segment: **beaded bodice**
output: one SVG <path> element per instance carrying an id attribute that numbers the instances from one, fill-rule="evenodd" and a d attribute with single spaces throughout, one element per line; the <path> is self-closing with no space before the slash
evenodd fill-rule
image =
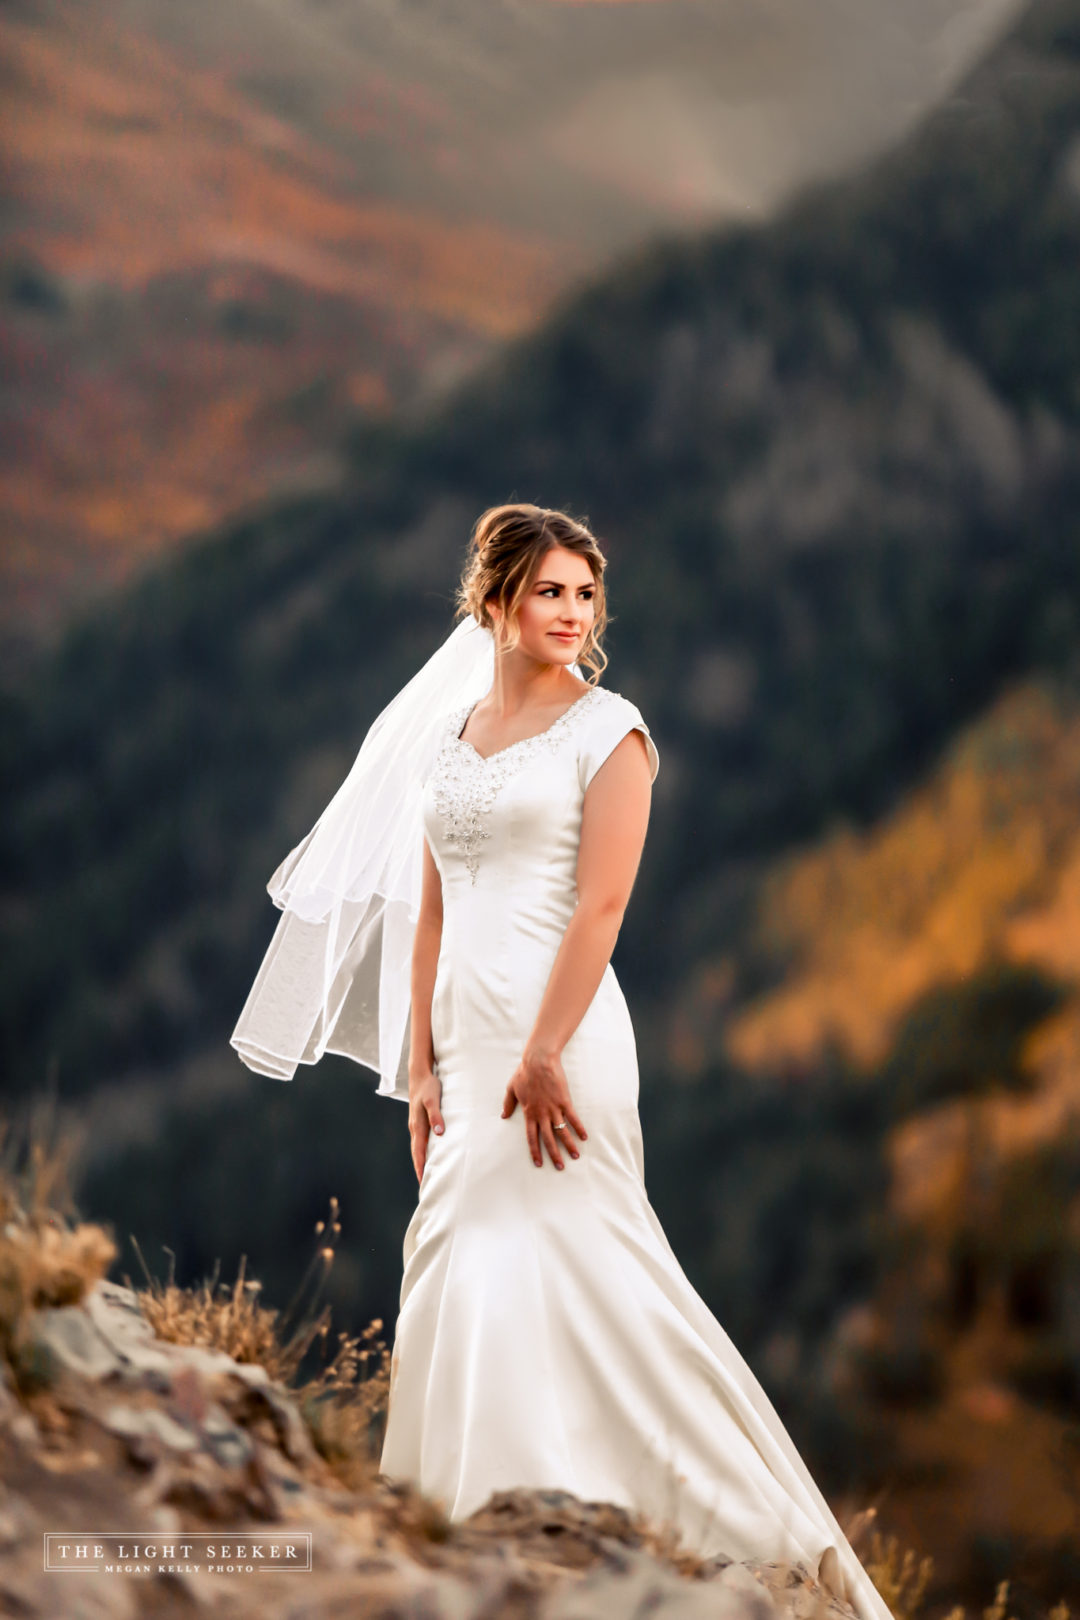
<path id="1" fill-rule="evenodd" d="M 638 708 L 608 688 L 593 687 L 581 694 L 547 729 L 483 756 L 461 734 L 472 708 L 459 706 L 442 721 L 423 785 L 423 831 L 439 876 L 442 899 L 439 954 L 432 997 L 432 1042 L 440 1072 L 477 1071 L 477 1053 L 500 1051 L 513 1070 L 531 1028 L 562 939 L 578 905 L 581 837 L 591 781 L 629 730 L 643 731 L 654 776 L 658 756 Z M 627 1012 L 609 966 L 575 1038 L 586 1045 L 599 1028 L 625 1030 Z"/>
<path id="2" fill-rule="evenodd" d="M 485 821 L 505 784 L 541 757 L 557 753 L 588 716 L 606 704 L 622 702 L 618 694 L 596 686 L 580 696 L 546 730 L 510 744 L 485 757 L 460 735 L 475 704 L 459 707 L 448 718 L 445 734 L 431 771 L 430 785 L 446 843 L 460 851 L 472 883 L 477 883 L 481 843 L 492 835 Z"/>

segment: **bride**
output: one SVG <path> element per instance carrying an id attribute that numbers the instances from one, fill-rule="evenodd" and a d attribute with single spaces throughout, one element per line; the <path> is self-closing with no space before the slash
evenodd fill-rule
<path id="1" fill-rule="evenodd" d="M 248 1066 L 283 1079 L 327 1050 L 344 1052 L 380 1072 L 380 1092 L 406 1099 L 418 1201 L 407 1230 L 381 1472 L 416 1484 L 459 1521 L 502 1488 L 556 1488 L 622 1505 L 676 1529 L 685 1547 L 706 1556 L 800 1562 L 866 1620 L 891 1617 L 748 1364 L 685 1277 L 645 1193 L 634 1027 L 610 960 L 642 854 L 659 754 L 638 707 L 602 685 L 606 560 L 587 526 L 563 513 L 517 503 L 488 509 L 476 523 L 458 596 L 459 627 L 376 721 L 347 780 L 314 829 L 272 877 L 269 890 L 285 913 L 231 1040 Z"/>

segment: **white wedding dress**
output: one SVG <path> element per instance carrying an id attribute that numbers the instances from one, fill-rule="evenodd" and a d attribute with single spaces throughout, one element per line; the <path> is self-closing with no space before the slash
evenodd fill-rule
<path id="1" fill-rule="evenodd" d="M 859 1561 L 747 1363 L 684 1275 L 645 1193 L 635 1035 L 625 1000 L 610 963 L 587 1012 L 562 1052 L 570 1092 L 589 1135 L 562 1171 L 532 1163 L 520 1108 L 503 1120 L 502 1100 L 534 1022 L 554 958 L 576 902 L 575 870 L 584 797 L 592 777 L 622 737 L 636 727 L 645 737 L 654 778 L 659 757 L 638 708 L 615 692 L 596 687 L 579 698 L 548 730 L 484 757 L 460 737 L 472 705 L 453 713 L 424 789 L 425 831 L 442 879 L 444 919 L 432 1005 L 432 1032 L 446 1133 L 430 1136 L 417 1205 L 408 1227 L 381 1471 L 440 1500 L 451 1519 L 466 1518 L 500 1488 L 556 1488 L 622 1505 L 675 1527 L 689 1549 L 741 1559 L 801 1561 L 813 1572 L 825 1547 L 835 1545 L 855 1608 L 867 1620 L 890 1620 L 890 1611 Z"/>

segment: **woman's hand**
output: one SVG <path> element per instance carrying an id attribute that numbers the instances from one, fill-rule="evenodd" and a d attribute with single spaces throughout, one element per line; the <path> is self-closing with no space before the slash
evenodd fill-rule
<path id="1" fill-rule="evenodd" d="M 556 1168 L 560 1170 L 564 1168 L 559 1146 L 565 1146 L 572 1158 L 577 1159 L 580 1155 L 570 1133 L 571 1127 L 583 1142 L 588 1135 L 573 1105 L 561 1057 L 558 1053 L 527 1050 L 507 1086 L 501 1118 L 509 1118 L 520 1101 L 525 1116 L 527 1140 L 534 1164 L 539 1167 L 543 1162 L 541 1141 L 545 1144 Z M 566 1120 L 566 1131 L 555 1132 L 554 1127 Z M 566 1138 L 560 1145 L 559 1136 Z"/>
<path id="2" fill-rule="evenodd" d="M 422 1181 L 431 1129 L 441 1136 L 444 1130 L 444 1123 L 441 1111 L 441 1082 L 433 1070 L 429 1069 L 409 1077 L 409 1126 L 412 1159 L 418 1182 Z"/>

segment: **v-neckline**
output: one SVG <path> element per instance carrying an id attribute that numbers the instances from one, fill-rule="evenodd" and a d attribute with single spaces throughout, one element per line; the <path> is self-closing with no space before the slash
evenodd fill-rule
<path id="1" fill-rule="evenodd" d="M 472 742 L 461 735 L 480 700 L 478 699 L 473 702 L 455 728 L 453 739 L 456 743 L 469 749 L 475 758 L 484 765 L 524 744 L 535 741 L 545 736 L 564 721 L 578 706 L 595 693 L 599 688 L 591 686 L 563 710 L 550 725 L 538 732 L 510 743 L 486 756 L 479 753 Z"/>

